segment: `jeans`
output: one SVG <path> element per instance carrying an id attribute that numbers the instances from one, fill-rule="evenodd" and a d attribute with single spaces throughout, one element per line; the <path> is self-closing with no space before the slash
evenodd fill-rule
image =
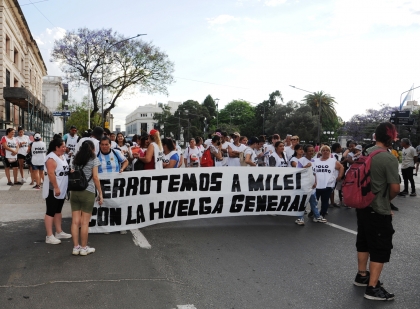
<path id="1" fill-rule="evenodd" d="M 333 189 L 334 188 L 328 187 L 327 188 L 321 189 L 316 189 L 316 197 L 318 201 L 320 197 L 321 199 L 321 210 L 320 215 L 324 217 L 328 211 L 329 203 L 330 196 Z"/>
<path id="2" fill-rule="evenodd" d="M 404 192 L 407 192 L 408 194 L 408 181 L 410 181 L 411 189 L 411 190 L 413 194 L 416 190 L 415 189 L 415 184 L 413 176 L 413 168 L 411 167 L 409 167 L 405 169 L 401 169 L 402 174 L 404 183 Z"/>
<path id="3" fill-rule="evenodd" d="M 314 218 L 319 218 L 320 216 L 319 211 L 317 206 L 318 202 L 316 195 L 316 192 L 314 192 L 311 196 L 309 202 L 311 209 L 314 215 Z"/>

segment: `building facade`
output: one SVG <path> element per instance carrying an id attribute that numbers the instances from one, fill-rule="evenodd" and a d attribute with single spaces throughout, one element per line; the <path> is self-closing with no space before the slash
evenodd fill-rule
<path id="1" fill-rule="evenodd" d="M 39 131 L 46 140 L 50 139 L 52 132 L 52 125 L 54 120 L 51 111 L 42 103 L 42 77 L 47 74 L 47 69 L 37 45 L 31 34 L 29 28 L 19 4 L 17 0 L 0 0 L 0 43 L 1 47 L 0 56 L 0 128 L 5 128 L 21 126 L 30 131 Z"/>
<path id="2" fill-rule="evenodd" d="M 142 106 L 140 106 L 126 117 L 126 134 L 140 134 L 147 133 L 154 128 L 157 123 L 157 121 L 153 119 L 155 113 L 161 113 L 162 109 L 161 107 L 163 103 L 157 103 L 155 104 L 149 104 Z M 168 101 L 167 105 L 171 108 L 170 110 L 173 115 L 178 108 L 178 106 L 183 103 L 181 102 Z"/>
<path id="3" fill-rule="evenodd" d="M 60 111 L 64 109 L 64 102 L 68 100 L 68 85 L 62 83 L 62 78 L 57 76 L 44 76 L 42 82 L 43 82 L 42 89 L 43 102 L 48 109 L 52 112 L 56 111 Z M 54 121 L 52 128 L 53 133 L 58 133 L 62 132 L 63 134 L 67 133 L 64 128 L 65 123 L 63 117 L 59 117 L 55 116 Z"/>

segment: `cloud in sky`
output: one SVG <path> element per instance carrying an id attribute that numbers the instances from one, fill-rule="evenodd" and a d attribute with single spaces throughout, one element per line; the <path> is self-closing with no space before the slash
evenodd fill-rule
<path id="1" fill-rule="evenodd" d="M 212 18 L 207 18 L 207 22 L 211 25 L 220 25 L 225 24 L 231 21 L 237 20 L 238 19 L 233 16 L 229 15 L 219 15 L 219 16 Z"/>
<path id="2" fill-rule="evenodd" d="M 265 0 L 264 3 L 267 6 L 271 7 L 275 7 L 279 5 L 283 4 L 287 2 L 287 0 Z"/>

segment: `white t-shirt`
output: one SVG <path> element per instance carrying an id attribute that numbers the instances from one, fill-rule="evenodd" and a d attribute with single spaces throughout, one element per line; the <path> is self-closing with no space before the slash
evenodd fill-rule
<path id="1" fill-rule="evenodd" d="M 30 142 L 29 136 L 25 135 L 21 136 L 17 136 L 16 138 L 19 146 L 18 154 L 20 154 L 26 156 L 27 154 L 28 147 Z"/>
<path id="2" fill-rule="evenodd" d="M 303 157 L 299 159 L 296 157 L 292 157 L 289 162 L 291 167 L 293 167 L 292 162 L 296 162 L 296 166 L 294 167 L 299 168 L 303 168 L 305 165 L 302 164 L 304 157 Z"/>
<path id="3" fill-rule="evenodd" d="M 245 152 L 244 150 L 245 160 L 247 155 L 251 155 L 250 160 L 251 161 L 257 165 L 258 163 L 258 159 L 256 154 L 254 150 L 255 149 L 249 148 L 251 147 L 246 147 Z M 247 164 L 247 166 L 251 166 L 254 167 L 254 166 Z"/>
<path id="4" fill-rule="evenodd" d="M 228 164 L 228 153 L 222 151 L 223 160 L 222 161 L 222 166 L 227 166 Z M 226 143 L 222 143 L 221 147 L 222 149 L 226 149 L 227 150 L 229 145 L 231 144 L 228 142 L 224 142 Z"/>
<path id="5" fill-rule="evenodd" d="M 240 162 L 240 158 L 238 157 L 233 157 L 235 158 L 229 157 L 228 160 L 228 166 L 241 166 Z M 232 150 L 233 151 L 244 152 L 246 148 L 246 146 L 242 144 L 239 144 L 239 146 L 234 145 L 236 144 L 231 143 L 229 146 Z"/>
<path id="6" fill-rule="evenodd" d="M 417 156 L 417 153 L 415 149 L 411 146 L 407 147 L 409 148 L 403 148 L 402 151 L 402 159 L 401 168 L 404 169 L 411 167 L 414 167 L 414 157 Z"/>
<path id="7" fill-rule="evenodd" d="M 76 134 L 73 136 L 72 136 L 69 134 L 68 134 L 66 142 L 66 147 L 69 148 L 69 153 L 75 153 L 76 145 L 77 145 L 78 137 Z"/>
<path id="8" fill-rule="evenodd" d="M 201 146 L 197 146 L 195 147 L 199 149 L 201 153 L 200 157 L 202 157 L 202 156 L 204 153 L 205 149 L 203 145 L 199 145 Z"/>
<path id="9" fill-rule="evenodd" d="M 66 159 L 58 157 L 53 151 L 47 155 L 45 163 L 51 158 L 56 162 L 57 166 L 55 170 L 55 173 L 57 184 L 60 190 L 60 196 L 53 196 L 57 199 L 64 199 L 66 195 L 67 191 L 68 181 L 69 166 Z M 52 190 L 48 176 L 46 164 L 44 164 L 44 168 L 45 174 L 42 195 L 45 200 L 49 194 L 49 190 Z"/>
<path id="10" fill-rule="evenodd" d="M 3 136 L 1 143 L 6 142 L 7 146 L 8 147 L 15 150 L 17 149 L 18 141 L 15 137 L 12 137 L 10 140 L 7 136 Z M 5 151 L 5 157 L 8 158 L 13 159 L 17 159 L 17 155 L 12 155 L 12 152 L 8 150 L 4 149 Z"/>
<path id="11" fill-rule="evenodd" d="M 204 141 L 204 145 L 206 145 L 205 149 L 206 148 L 207 150 L 207 146 L 208 148 L 211 144 L 212 146 L 212 139 L 207 139 Z"/>
<path id="12" fill-rule="evenodd" d="M 46 156 L 47 150 L 46 144 L 42 141 L 34 141 L 31 145 L 31 161 L 32 165 L 37 166 L 39 166 L 44 165 Z"/>
<path id="13" fill-rule="evenodd" d="M 223 166 L 222 163 L 223 163 L 223 159 L 221 160 L 219 160 L 215 157 L 213 157 L 215 165 L 215 167 L 219 167 Z M 212 154 L 214 153 L 218 153 L 219 151 L 219 149 L 211 144 L 211 145 L 208 146 L 208 148 Z"/>
<path id="14" fill-rule="evenodd" d="M 284 158 L 281 157 L 275 152 L 268 157 L 270 158 L 268 159 L 269 163 L 269 166 L 274 167 L 285 167 L 289 166 L 288 161 L 289 161 L 286 153 L 284 151 L 283 154 L 286 157 Z"/>
<path id="15" fill-rule="evenodd" d="M 164 156 L 163 149 L 161 150 L 158 145 L 154 142 L 150 143 L 153 145 L 154 149 L 154 153 L 155 169 L 163 169 L 163 164 Z"/>
<path id="16" fill-rule="evenodd" d="M 200 166 L 200 159 L 202 155 L 201 151 L 197 148 L 199 147 L 190 148 L 192 147 L 187 147 L 184 152 L 184 159 L 187 159 L 187 166 L 193 166 L 192 163 L 196 163 L 194 166 L 196 167 Z M 192 155 L 194 154 L 196 155 L 198 159 L 195 162 L 191 161 L 191 155 Z"/>
<path id="17" fill-rule="evenodd" d="M 323 161 L 322 162 L 320 158 L 318 158 L 314 160 L 313 167 L 314 172 L 316 175 L 317 184 L 316 188 L 319 189 L 324 189 L 329 187 L 332 188 L 335 186 L 336 178 L 337 176 L 335 167 L 336 165 L 337 160 L 334 158 L 330 158 L 327 160 Z"/>
<path id="18" fill-rule="evenodd" d="M 74 156 L 77 152 L 78 152 L 80 147 L 84 141 L 88 140 L 92 141 L 95 147 L 95 154 L 97 154 L 100 150 L 100 141 L 93 137 L 84 137 L 79 140 L 75 148 Z"/>
<path id="19" fill-rule="evenodd" d="M 285 146 L 284 151 L 289 159 L 289 160 L 293 157 L 295 150 L 294 152 L 294 148 L 293 150 L 291 145 L 290 147 L 286 147 Z"/>

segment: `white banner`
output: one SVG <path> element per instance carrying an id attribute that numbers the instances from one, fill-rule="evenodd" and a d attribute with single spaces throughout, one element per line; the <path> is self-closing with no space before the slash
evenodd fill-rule
<path id="1" fill-rule="evenodd" d="M 92 215 L 89 232 L 96 233 L 135 229 L 161 223 L 177 221 L 219 217 L 274 214 L 292 216 L 301 216 L 309 199 L 314 181 L 312 168 L 224 167 L 192 168 L 153 170 L 105 174 L 100 174 L 100 178 L 104 199 L 102 207 L 95 203 Z"/>

